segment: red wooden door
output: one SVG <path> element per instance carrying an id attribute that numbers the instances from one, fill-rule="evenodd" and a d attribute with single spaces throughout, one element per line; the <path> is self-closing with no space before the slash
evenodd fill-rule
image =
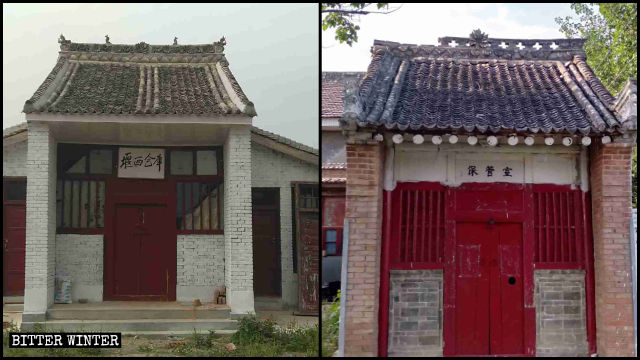
<path id="1" fill-rule="evenodd" d="M 22 296 L 24 293 L 25 269 L 25 240 L 26 218 L 26 179 L 6 179 L 3 183 L 3 291 L 3 295 L 8 296 Z"/>
<path id="2" fill-rule="evenodd" d="M 523 343 L 524 333 L 522 271 L 522 235 L 521 224 L 458 223 L 456 227 L 457 246 L 456 251 L 456 268 L 455 353 L 461 355 L 522 354 L 524 350 Z"/>
<path id="3" fill-rule="evenodd" d="M 24 293 L 25 269 L 25 232 L 26 210 L 24 204 L 5 204 L 4 209 L 4 257 L 3 262 L 4 284 L 3 295 L 10 296 L 22 296 Z"/>
<path id="4" fill-rule="evenodd" d="M 114 299 L 129 300 L 168 300 L 169 276 L 169 258 L 171 242 L 169 236 L 170 232 L 166 228 L 168 224 L 174 224 L 169 221 L 167 208 L 163 205 L 143 205 L 117 204 L 115 213 L 114 264 Z"/>
<path id="5" fill-rule="evenodd" d="M 256 296 L 281 296 L 281 289 L 280 248 L 279 233 L 279 212 L 276 210 L 258 210 L 254 209 L 252 218 L 254 273 L 254 292 Z"/>

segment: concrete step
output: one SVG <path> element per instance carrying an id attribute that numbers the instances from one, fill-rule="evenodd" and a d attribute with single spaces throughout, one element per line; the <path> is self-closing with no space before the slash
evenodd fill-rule
<path id="1" fill-rule="evenodd" d="M 101 308 L 87 308 L 68 306 L 55 306 L 47 310 L 47 319 L 54 320 L 116 320 L 139 319 L 183 319 L 187 320 L 202 319 L 230 319 L 230 309 L 210 309 L 182 307 L 177 306 L 173 308 L 142 308 L 138 307 L 126 308 L 111 308 L 107 307 Z"/>
<path id="2" fill-rule="evenodd" d="M 48 320 L 40 324 L 48 331 L 53 331 L 78 332 L 82 331 L 105 332 L 153 332 L 162 331 L 171 333 L 180 332 L 193 332 L 194 330 L 205 333 L 209 330 L 237 330 L 237 321 L 228 319 L 199 319 L 195 320 L 189 319 L 129 319 L 127 320 Z M 22 331 L 32 330 L 35 324 L 32 322 L 22 322 Z"/>
<path id="3" fill-rule="evenodd" d="M 256 310 L 284 310 L 284 306 L 280 297 L 256 297 L 254 300 L 254 306 Z"/>
<path id="4" fill-rule="evenodd" d="M 144 338 L 151 339 L 162 339 L 181 340 L 189 338 L 193 335 L 193 330 L 189 331 L 126 331 L 122 332 L 122 335 L 129 338 L 134 337 Z M 219 335 L 232 335 L 238 330 L 216 330 L 215 333 Z M 196 331 L 200 334 L 208 335 L 208 331 Z"/>
<path id="5" fill-rule="evenodd" d="M 24 306 L 23 304 L 5 304 L 3 307 L 3 313 L 14 313 L 23 312 Z"/>

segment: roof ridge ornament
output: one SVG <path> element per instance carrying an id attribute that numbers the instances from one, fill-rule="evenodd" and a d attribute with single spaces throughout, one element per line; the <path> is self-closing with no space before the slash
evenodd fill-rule
<path id="1" fill-rule="evenodd" d="M 111 45 L 109 35 L 107 35 L 109 34 L 105 35 L 105 44 Z"/>
<path id="2" fill-rule="evenodd" d="M 489 46 L 489 40 L 488 34 L 483 33 L 480 29 L 475 29 L 477 30 L 473 30 L 469 37 L 469 39 L 470 37 L 469 46 L 474 47 L 485 48 Z"/>
<path id="3" fill-rule="evenodd" d="M 60 34 L 60 36 L 58 40 L 58 42 L 60 45 L 60 49 L 63 51 L 67 51 L 70 49 L 71 45 L 71 41 L 66 39 L 63 35 L 64 34 Z"/>
<path id="4" fill-rule="evenodd" d="M 177 43 L 178 38 L 176 37 L 174 37 L 173 45 L 176 46 L 178 45 L 178 41 Z"/>

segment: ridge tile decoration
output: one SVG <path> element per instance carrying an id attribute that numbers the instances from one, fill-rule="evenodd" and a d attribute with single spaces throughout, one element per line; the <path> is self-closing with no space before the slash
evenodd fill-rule
<path id="1" fill-rule="evenodd" d="M 550 133 L 581 134 L 614 133 L 622 127 L 614 109 L 615 99 L 600 82 L 587 64 L 582 39 L 517 40 L 513 39 L 491 39 L 477 30 L 468 38 L 441 37 L 439 46 L 401 44 L 376 40 L 372 48 L 372 60 L 362 81 L 344 89 L 343 123 L 366 127 L 416 131 L 421 130 L 491 133 L 514 131 L 522 133 Z"/>
<path id="2" fill-rule="evenodd" d="M 214 44 L 194 45 L 151 45 L 141 42 L 135 45 L 113 44 L 107 42 L 103 44 L 92 44 L 74 43 L 60 35 L 59 41 L 61 50 L 56 65 L 32 97 L 26 101 L 23 112 L 28 113 L 101 114 L 173 114 L 218 115 L 242 114 L 250 116 L 256 116 L 254 105 L 246 96 L 230 70 L 223 52 L 227 41 L 223 38 Z"/>

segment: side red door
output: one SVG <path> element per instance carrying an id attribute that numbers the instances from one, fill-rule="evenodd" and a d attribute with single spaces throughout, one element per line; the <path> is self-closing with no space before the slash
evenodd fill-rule
<path id="1" fill-rule="evenodd" d="M 25 272 L 25 240 L 26 218 L 26 179 L 5 179 L 3 182 L 3 290 L 3 296 L 23 296 L 24 292 Z"/>
<path id="2" fill-rule="evenodd" d="M 523 354 L 524 320 L 522 274 L 522 237 L 521 224 L 516 223 L 500 224 L 476 223 L 458 223 L 456 227 L 456 277 L 455 350 L 457 355 L 478 355 Z"/>

